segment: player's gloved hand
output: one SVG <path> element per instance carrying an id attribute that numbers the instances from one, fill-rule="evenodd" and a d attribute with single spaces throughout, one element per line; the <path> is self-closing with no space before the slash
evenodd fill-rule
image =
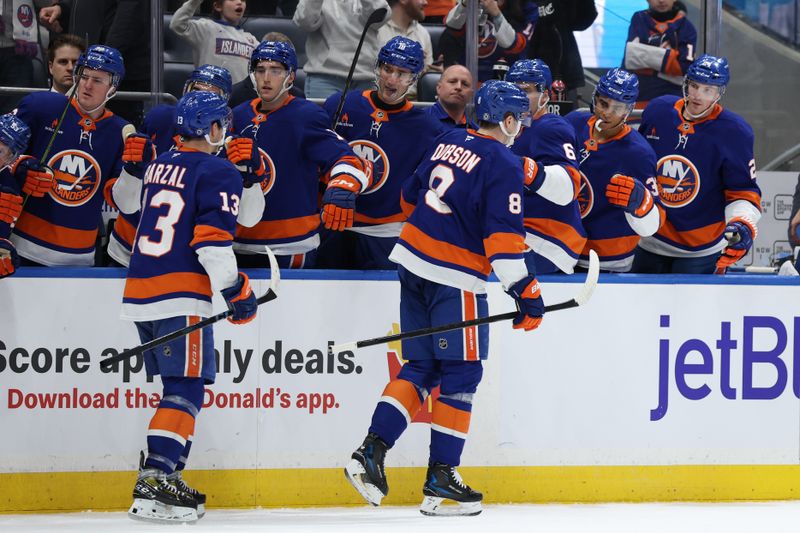
<path id="1" fill-rule="evenodd" d="M 753 242 L 757 235 L 757 231 L 756 226 L 746 219 L 737 217 L 732 219 L 727 225 L 724 232 L 728 244 L 722 253 L 716 264 L 717 272 L 722 272 L 745 256 L 748 251 L 752 246 Z"/>
<path id="2" fill-rule="evenodd" d="M 615 174 L 607 185 L 605 193 L 609 203 L 623 209 L 634 216 L 640 218 L 647 214 L 653 205 L 653 199 L 651 194 L 642 182 L 631 177 L 618 174 Z"/>
<path id="3" fill-rule="evenodd" d="M 14 245 L 9 240 L 0 238 L 0 279 L 11 275 L 15 272 L 17 267 L 19 266 L 20 260 Z"/>
<path id="4" fill-rule="evenodd" d="M 339 175 L 330 181 L 323 196 L 321 216 L 324 227 L 331 230 L 341 231 L 353 226 L 356 197 L 361 188 L 361 183 L 353 177 L 346 175 Z"/>
<path id="5" fill-rule="evenodd" d="M 23 198 L 10 188 L 0 186 L 0 221 L 9 224 L 13 224 L 22 212 Z"/>
<path id="6" fill-rule="evenodd" d="M 257 305 L 256 297 L 252 291 L 249 282 L 249 277 L 245 274 L 239 271 L 237 282 L 232 286 L 222 290 L 221 293 L 225 300 L 229 309 L 233 313 L 227 320 L 235 324 L 244 324 L 251 321 L 255 318 L 257 310 Z"/>
<path id="7" fill-rule="evenodd" d="M 54 184 L 54 176 L 53 171 L 41 164 L 33 158 L 29 157 L 20 161 L 17 165 L 15 171 L 15 177 L 18 183 L 23 183 L 22 192 L 27 195 L 34 197 L 42 197 L 50 191 Z"/>
<path id="8" fill-rule="evenodd" d="M 228 159 L 241 171 L 245 188 L 249 187 L 262 181 L 266 173 L 265 165 L 257 146 L 253 139 L 244 137 L 237 137 L 226 143 L 226 150 Z"/>
<path id="9" fill-rule="evenodd" d="M 129 174 L 140 179 L 143 177 L 144 170 L 147 164 L 156 158 L 156 152 L 155 147 L 150 138 L 146 135 L 139 133 L 135 133 L 128 136 L 125 141 L 122 159 L 125 171 Z"/>
<path id="10" fill-rule="evenodd" d="M 534 275 L 530 274 L 513 285 L 506 291 L 516 302 L 519 312 L 518 316 L 513 320 L 513 328 L 528 331 L 536 329 L 542 322 L 544 311 L 544 303 L 541 295 L 540 286 Z"/>
<path id="11" fill-rule="evenodd" d="M 542 186 L 544 175 L 544 170 L 542 166 L 537 163 L 534 159 L 522 156 L 524 180 L 524 186 L 527 192 L 535 192 Z"/>

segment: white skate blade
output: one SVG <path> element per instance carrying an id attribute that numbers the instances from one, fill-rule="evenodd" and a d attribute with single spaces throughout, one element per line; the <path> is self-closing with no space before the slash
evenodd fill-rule
<path id="1" fill-rule="evenodd" d="M 153 500 L 145 499 L 135 499 L 128 513 L 129 517 L 138 520 L 161 523 L 189 523 L 196 522 L 199 518 L 197 510 L 193 508 L 167 505 Z"/>
<path id="2" fill-rule="evenodd" d="M 357 460 L 352 459 L 344 469 L 345 475 L 350 483 L 367 502 L 374 506 L 379 506 L 384 495 L 374 484 L 365 481 L 365 476 L 366 472 L 363 466 Z"/>
<path id="3" fill-rule="evenodd" d="M 474 516 L 480 514 L 482 510 L 481 502 L 459 502 L 439 497 L 425 496 L 419 510 L 423 515 L 430 516 Z M 452 504 L 454 505 L 445 505 L 445 503 Z"/>

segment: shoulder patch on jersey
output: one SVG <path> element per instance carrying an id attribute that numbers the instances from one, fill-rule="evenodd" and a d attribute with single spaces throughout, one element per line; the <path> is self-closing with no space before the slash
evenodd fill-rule
<path id="1" fill-rule="evenodd" d="M 700 188 L 700 175 L 695 165 L 688 158 L 675 154 L 671 154 L 658 160 L 656 170 L 659 195 L 663 204 L 667 207 L 678 208 L 687 206 L 696 198 Z"/>

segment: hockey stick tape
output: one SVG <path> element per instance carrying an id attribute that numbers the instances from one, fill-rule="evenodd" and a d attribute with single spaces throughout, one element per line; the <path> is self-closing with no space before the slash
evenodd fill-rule
<path id="1" fill-rule="evenodd" d="M 136 129 L 132 124 L 128 123 L 122 129 L 122 135 L 123 141 L 127 140 L 128 137 L 136 133 Z"/>

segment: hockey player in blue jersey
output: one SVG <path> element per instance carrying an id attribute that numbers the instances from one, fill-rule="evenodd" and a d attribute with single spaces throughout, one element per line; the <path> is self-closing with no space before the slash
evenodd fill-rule
<path id="1" fill-rule="evenodd" d="M 583 111 L 573 111 L 565 117 L 575 129 L 580 148 L 580 170 L 584 178 L 579 197 L 584 228 L 589 237 L 578 264 L 587 269 L 589 250 L 595 250 L 599 256 L 601 270 L 613 272 L 628 272 L 632 266 L 635 250 L 641 236 L 649 236 L 656 232 L 663 222 L 665 215 L 658 198 L 658 190 L 655 177 L 656 157 L 652 149 L 642 136 L 625 123 L 638 98 L 638 76 L 621 69 L 611 69 L 599 79 L 593 95 L 593 114 Z"/>
<path id="2" fill-rule="evenodd" d="M 314 268 L 320 239 L 319 188 L 324 178 L 329 177 L 329 188 L 356 193 L 366 188 L 369 182 L 364 165 L 345 141 L 330 129 L 330 119 L 318 105 L 289 94 L 298 68 L 296 52 L 289 42 L 264 41 L 253 51 L 250 74 L 259 97 L 234 108 L 234 132 L 240 136 L 228 150 L 238 153 L 242 164 L 248 164 L 253 168 L 263 168 L 266 180 L 262 185 L 268 203 L 259 222 L 252 227 L 239 229 L 234 247 L 241 265 L 252 267 L 265 266 L 264 250 L 265 244 L 274 252 L 281 268 Z M 327 209 L 341 214 L 340 204 L 333 203 Z M 332 200 L 327 194 L 323 202 L 323 214 Z"/>
<path id="3" fill-rule="evenodd" d="M 719 102 L 730 79 L 728 61 L 724 58 L 704 54 L 689 67 L 683 85 L 683 98 L 664 96 L 652 100 L 645 109 L 639 129 L 653 148 L 657 157 L 657 176 L 660 199 L 666 211 L 666 220 L 656 234 L 640 241 L 632 271 L 650 273 L 707 273 L 722 272 L 743 257 L 751 247 L 757 233 L 757 224 L 761 216 L 761 192 L 756 180 L 756 165 L 753 154 L 754 138 L 752 128 L 738 115 L 722 107 Z"/>
<path id="4" fill-rule="evenodd" d="M 9 239 L 13 225 L 21 214 L 23 206 L 23 199 L 13 175 L 13 168 L 18 158 L 26 149 L 31 136 L 30 130 L 24 122 L 12 114 L 0 115 L 0 279 L 12 275 L 19 265 L 19 257 L 13 244 Z"/>
<path id="5" fill-rule="evenodd" d="M 106 109 L 106 103 L 114 96 L 125 72 L 122 56 L 115 48 L 93 44 L 79 59 L 76 68 L 76 81 L 72 99 L 54 92 L 39 92 L 28 95 L 20 103 L 16 115 L 31 127 L 32 137 L 24 159 L 17 166 L 17 176 L 24 176 L 23 192 L 29 196 L 12 235 L 12 240 L 25 264 L 55 266 L 79 265 L 94 265 L 95 244 L 103 199 L 102 191 L 107 181 L 120 175 L 123 150 L 122 130 L 127 123 Z M 43 171 L 38 162 L 47 149 L 50 139 L 54 139 L 44 162 L 52 171 Z M 66 112 L 57 134 L 53 134 L 62 112 Z"/>
<path id="6" fill-rule="evenodd" d="M 329 231 L 325 233 L 320 251 L 320 266 L 326 268 L 371 269 L 392 269 L 397 268 L 388 258 L 405 220 L 400 203 L 400 190 L 403 182 L 411 175 L 427 149 L 438 135 L 446 129 L 439 121 L 421 109 L 415 108 L 406 98 L 409 88 L 414 85 L 424 66 L 424 54 L 420 43 L 398 35 L 388 41 L 379 52 L 376 64 L 376 91 L 348 92 L 335 131 L 349 142 L 357 156 L 372 163 L 372 184 L 356 197 L 352 191 L 328 185 L 323 202 L 335 205 L 354 216 L 343 225 L 332 224 L 323 210 L 323 222 Z M 333 120 L 341 94 L 336 92 L 325 101 L 324 108 Z"/>
<path id="7" fill-rule="evenodd" d="M 214 155 L 224 142 L 226 130 L 230 128 L 231 112 L 225 99 L 213 93 L 200 91 L 187 93 L 177 104 L 176 130 L 182 137 L 182 144 L 176 151 L 163 154 L 145 168 L 143 182 L 143 207 L 124 291 L 121 318 L 134 321 L 143 343 L 190 325 L 211 314 L 211 293 L 219 291 L 233 314 L 228 320 L 235 324 L 247 323 L 255 318 L 257 306 L 247 275 L 238 271 L 232 247 L 238 205 L 243 190 L 241 176 L 232 163 Z M 202 407 L 205 385 L 215 382 L 216 368 L 212 327 L 208 327 L 143 354 L 148 376 L 161 375 L 163 395 L 147 431 L 148 453 L 141 466 L 133 492 L 134 501 L 129 511 L 132 518 L 171 523 L 195 521 L 204 514 L 205 495 L 185 484 L 181 474 L 191 450 L 196 418 Z"/>
<path id="8" fill-rule="evenodd" d="M 540 325 L 544 311 L 539 284 L 524 262 L 523 176 L 519 158 L 506 148 L 512 143 L 530 106 L 525 93 L 513 84 L 494 80 L 485 83 L 476 93 L 475 108 L 480 127 L 478 131 L 454 129 L 436 139 L 410 179 L 403 185 L 402 198 L 409 218 L 389 259 L 397 263 L 401 285 L 400 312 L 402 331 L 406 331 L 488 316 L 486 281 L 493 270 L 508 294 L 517 302 L 519 312 L 513 323 L 514 329 L 534 330 Z M 483 375 L 483 362 L 488 356 L 488 324 L 402 341 L 402 356 L 407 360 L 397 376 L 386 387 L 374 412 L 367 436 L 345 468 L 346 477 L 368 502 L 377 506 L 388 492 L 383 460 L 435 386 L 440 385 L 440 395 L 433 405 L 428 472 L 423 487 L 422 513 L 427 515 L 456 514 L 474 515 L 481 512 L 482 495 L 463 482 L 457 471 L 469 429 L 473 398 Z M 460 504 L 455 509 L 442 506 L 444 500 Z"/>
<path id="9" fill-rule="evenodd" d="M 524 197 L 524 209 L 526 233 L 526 243 L 534 253 L 527 256 L 527 260 L 536 262 L 535 269 L 538 274 L 561 273 L 571 274 L 587 239 L 582 226 L 578 204 L 576 199 L 581 177 L 577 168 L 574 130 L 561 116 L 548 112 L 547 108 L 550 98 L 549 90 L 552 84 L 552 76 L 548 65 L 540 59 L 515 61 L 506 77 L 506 81 L 514 83 L 527 93 L 530 102 L 531 124 L 524 128 L 512 147 L 512 151 L 523 158 L 526 172 L 526 193 Z"/>

